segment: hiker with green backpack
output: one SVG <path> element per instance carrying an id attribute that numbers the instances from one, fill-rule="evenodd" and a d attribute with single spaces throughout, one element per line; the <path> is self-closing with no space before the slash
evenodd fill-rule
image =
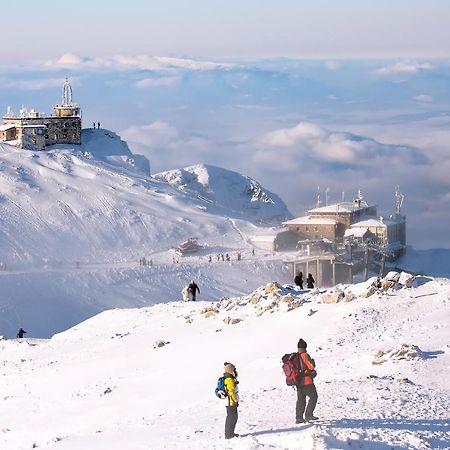
<path id="1" fill-rule="evenodd" d="M 238 409 L 239 403 L 238 388 L 237 371 L 235 366 L 232 363 L 224 362 L 224 372 L 223 376 L 219 377 L 215 391 L 217 397 L 223 399 L 227 398 L 228 405 L 227 406 L 227 414 L 225 424 L 225 439 L 229 439 L 240 436 L 235 433 L 235 428 L 238 418 Z"/>

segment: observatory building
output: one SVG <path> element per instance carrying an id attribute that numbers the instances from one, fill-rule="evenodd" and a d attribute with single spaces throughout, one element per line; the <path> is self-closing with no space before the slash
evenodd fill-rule
<path id="1" fill-rule="evenodd" d="M 81 145 L 81 131 L 82 127 L 81 118 L 81 110 L 79 105 L 73 102 L 72 88 L 67 78 L 63 83 L 62 92 L 62 102 L 53 107 L 53 115 L 48 115 L 38 112 L 33 109 L 22 108 L 17 115 L 9 107 L 7 112 L 3 119 L 3 125 L 0 125 L 0 141 L 5 141 L 12 145 L 31 150 L 44 150 L 47 146 L 55 144 L 70 144 Z"/>

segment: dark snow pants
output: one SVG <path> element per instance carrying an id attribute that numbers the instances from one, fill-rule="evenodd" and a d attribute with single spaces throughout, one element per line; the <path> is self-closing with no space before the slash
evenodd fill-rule
<path id="1" fill-rule="evenodd" d="M 226 439 L 233 438 L 235 433 L 235 428 L 238 418 L 238 413 L 237 406 L 227 406 L 227 413 L 225 425 L 225 437 Z"/>
<path id="2" fill-rule="evenodd" d="M 313 416 L 314 410 L 317 402 L 318 396 L 316 388 L 314 384 L 308 384 L 310 385 L 297 386 L 297 392 L 296 415 L 296 419 L 297 421 Z M 306 405 L 306 397 L 310 398 L 309 399 L 307 407 Z M 307 408 L 305 412 L 305 407 Z"/>

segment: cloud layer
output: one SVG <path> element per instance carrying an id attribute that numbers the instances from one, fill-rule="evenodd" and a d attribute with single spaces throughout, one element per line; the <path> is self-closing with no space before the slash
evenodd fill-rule
<path id="1" fill-rule="evenodd" d="M 182 58 L 152 56 L 144 54 L 138 55 L 118 55 L 110 57 L 83 57 L 75 54 L 67 53 L 54 60 L 47 60 L 42 63 L 43 67 L 49 69 L 68 69 L 81 71 L 82 70 L 125 70 L 129 71 L 136 70 L 146 70 L 159 72 L 180 69 L 192 71 L 204 71 L 220 69 L 229 69 L 233 67 L 231 64 Z"/>
<path id="2" fill-rule="evenodd" d="M 305 158 L 326 163 L 337 163 L 349 166 L 367 166 L 372 164 L 376 161 L 386 160 L 392 163 L 410 163 L 417 164 L 426 162 L 425 157 L 411 147 L 386 145 L 369 138 L 343 132 L 333 132 L 314 123 L 302 122 L 293 127 L 276 130 L 263 135 L 259 142 L 262 148 L 257 152 L 256 157 L 269 164 L 280 161 L 280 153 L 282 158 L 288 158 L 286 166 L 292 166 L 300 158 L 303 162 Z"/>
<path id="3" fill-rule="evenodd" d="M 169 58 L 144 55 L 131 56 L 91 57 L 66 54 L 61 57 L 33 67 L 7 67 L 2 73 L 0 87 L 3 112 L 9 104 L 16 111 L 22 106 L 48 111 L 60 98 L 62 81 L 67 74 L 74 85 L 74 98 L 82 105 L 84 126 L 100 121 L 104 127 L 121 133 L 135 152 L 145 154 L 156 172 L 201 163 L 217 165 L 251 176 L 284 199 L 292 211 L 300 214 L 315 204 L 317 186 L 330 188 L 330 199 L 340 199 L 344 190 L 348 198 L 361 187 L 369 200 L 379 204 L 381 210 L 392 210 L 394 187 L 399 184 L 406 195 L 405 210 L 408 215 L 408 236 L 412 242 L 423 247 L 450 245 L 450 235 L 442 224 L 450 223 L 450 159 L 448 148 L 450 137 L 450 60 L 357 61 L 253 60 L 229 64 L 183 58 Z"/>
<path id="4" fill-rule="evenodd" d="M 375 74 L 384 76 L 402 74 L 414 74 L 418 72 L 431 70 L 433 67 L 430 63 L 426 62 L 420 62 L 408 60 L 403 60 L 380 68 L 375 70 Z"/>

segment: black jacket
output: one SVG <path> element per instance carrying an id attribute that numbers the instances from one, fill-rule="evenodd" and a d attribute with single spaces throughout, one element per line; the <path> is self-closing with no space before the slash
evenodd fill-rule
<path id="1" fill-rule="evenodd" d="M 197 284 L 195 283 L 190 283 L 188 287 L 189 291 L 193 294 L 194 294 L 198 291 L 199 294 L 200 292 L 200 290 Z"/>

